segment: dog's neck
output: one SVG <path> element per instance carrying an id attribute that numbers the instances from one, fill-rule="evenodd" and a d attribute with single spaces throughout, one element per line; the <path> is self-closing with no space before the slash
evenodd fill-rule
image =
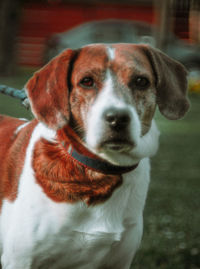
<path id="1" fill-rule="evenodd" d="M 84 146 L 83 142 L 78 135 L 74 132 L 72 128 L 68 126 L 67 126 L 59 131 L 58 132 L 58 139 L 61 143 L 67 152 L 70 156 L 69 157 L 73 158 L 75 162 L 79 163 L 79 164 L 84 166 L 89 169 L 93 170 L 93 171 L 102 173 L 108 175 L 120 175 L 131 171 L 135 169 L 138 165 L 138 164 L 133 165 L 129 166 L 121 166 L 112 164 L 93 153 Z"/>
<path id="2" fill-rule="evenodd" d="M 114 171 L 106 174 L 105 171 L 101 172 L 102 166 L 95 168 L 82 163 L 81 161 L 76 159 L 71 155 L 72 147 L 74 148 L 76 153 L 80 156 L 87 156 L 86 160 L 96 160 L 96 156 L 85 148 L 80 139 L 71 128 L 65 127 L 67 128 L 62 129 L 57 132 L 57 137 L 58 141 L 56 143 L 50 142 L 44 139 L 41 139 L 36 143 L 33 158 L 33 167 L 37 181 L 49 197 L 55 201 L 60 202 L 69 202 L 71 203 L 79 201 L 84 201 L 89 205 L 98 203 L 104 201 L 110 197 L 115 189 L 122 184 L 122 171 Z M 105 169 L 113 169 L 118 167 L 109 164 Z M 135 169 L 137 165 L 133 167 L 126 167 L 127 171 L 123 170 L 126 172 Z M 102 165 L 105 165 L 106 161 L 102 161 Z"/>

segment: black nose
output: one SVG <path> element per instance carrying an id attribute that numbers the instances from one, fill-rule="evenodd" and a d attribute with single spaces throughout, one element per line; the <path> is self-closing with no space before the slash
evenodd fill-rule
<path id="1" fill-rule="evenodd" d="M 119 130 L 120 129 L 125 129 L 129 124 L 131 119 L 128 111 L 124 109 L 109 108 L 104 114 L 104 118 L 107 124 L 113 129 Z"/>

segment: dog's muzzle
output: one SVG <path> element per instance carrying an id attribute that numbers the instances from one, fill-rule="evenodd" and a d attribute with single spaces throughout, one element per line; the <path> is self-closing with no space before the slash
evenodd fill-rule
<path id="1" fill-rule="evenodd" d="M 126 152 L 130 151 L 133 148 L 134 144 L 131 140 L 130 137 L 130 131 L 131 117 L 130 113 L 128 109 L 120 109 L 112 107 L 112 108 L 107 109 L 103 114 L 103 119 L 105 127 L 105 134 L 103 139 L 102 140 L 101 147 L 111 151 Z"/>
<path id="2" fill-rule="evenodd" d="M 105 111 L 103 116 L 105 121 L 112 130 L 116 131 L 120 131 L 120 132 L 124 130 L 129 126 L 131 119 L 131 118 L 127 110 L 123 109 L 119 110 L 115 108 L 111 108 Z"/>

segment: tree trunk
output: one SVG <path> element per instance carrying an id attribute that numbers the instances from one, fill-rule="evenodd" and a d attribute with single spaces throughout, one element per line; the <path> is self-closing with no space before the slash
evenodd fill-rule
<path id="1" fill-rule="evenodd" d="M 19 22 L 20 0 L 1 0 L 0 3 L 0 75 L 10 75 L 14 73 L 16 69 L 16 55 L 17 35 L 19 27 Z"/>
<path id="2" fill-rule="evenodd" d="M 161 49 L 161 50 L 165 50 L 167 37 L 168 37 L 169 32 L 172 31 L 172 23 L 173 25 L 172 14 L 172 5 L 173 1 L 169 0 L 154 0 L 154 5 L 156 17 L 156 23 L 158 28 L 158 32 L 157 32 L 155 37 L 156 39 L 156 43 L 157 47 Z"/>

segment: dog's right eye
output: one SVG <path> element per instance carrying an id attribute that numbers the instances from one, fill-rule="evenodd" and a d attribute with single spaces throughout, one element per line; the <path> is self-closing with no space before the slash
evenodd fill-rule
<path id="1" fill-rule="evenodd" d="M 80 85 L 84 87 L 85 88 L 92 88 L 94 85 L 94 81 L 92 77 L 85 77 L 80 81 Z"/>

